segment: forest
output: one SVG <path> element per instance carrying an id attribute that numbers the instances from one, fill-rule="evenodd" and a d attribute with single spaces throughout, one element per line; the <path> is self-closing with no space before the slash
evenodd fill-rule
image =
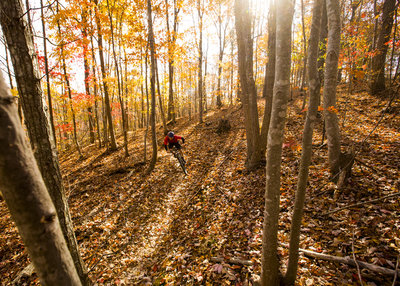
<path id="1" fill-rule="evenodd" d="M 0 285 L 233 285 L 237 286 L 320 285 L 400 285 L 400 29 L 399 0 L 19 0 L 8 0 L 0 2 Z"/>

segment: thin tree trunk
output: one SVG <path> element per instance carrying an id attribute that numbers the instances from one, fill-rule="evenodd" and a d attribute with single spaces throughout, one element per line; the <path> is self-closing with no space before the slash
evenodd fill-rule
<path id="1" fill-rule="evenodd" d="M 152 139 L 152 159 L 148 168 L 147 173 L 150 173 L 155 167 L 157 159 L 157 147 L 156 126 L 155 122 L 156 118 L 156 101 L 155 80 L 155 76 L 156 70 L 154 37 L 153 30 L 152 17 L 152 13 L 151 0 L 147 0 L 147 6 L 148 28 L 148 38 L 150 50 L 150 61 L 151 67 L 150 71 L 151 73 L 150 80 L 151 102 L 151 113 L 150 120 Z"/>
<path id="2" fill-rule="evenodd" d="M 305 85 L 306 79 L 307 55 L 307 44 L 305 28 L 304 11 L 304 0 L 301 0 L 301 14 L 302 28 L 303 46 L 304 52 L 303 67 L 301 85 L 301 89 L 300 87 L 301 92 L 303 92 Z M 304 94 L 304 102 L 306 97 Z M 305 103 L 302 104 L 305 108 Z"/>
<path id="3" fill-rule="evenodd" d="M 146 108 L 147 106 L 146 115 L 146 129 L 144 139 L 144 163 L 148 162 L 147 161 L 147 139 L 149 127 L 150 113 L 149 91 L 148 88 L 148 61 L 147 52 L 148 50 L 146 48 L 145 65 L 145 81 L 146 101 Z"/>
<path id="4" fill-rule="evenodd" d="M 70 85 L 69 79 L 66 68 L 66 62 L 64 52 L 63 45 L 62 43 L 60 50 L 62 62 L 63 75 L 67 91 L 68 92 L 69 104 L 72 115 L 73 129 L 73 140 L 77 149 L 78 153 L 81 158 L 83 157 L 80 146 L 78 141 L 77 134 L 76 122 L 75 113 L 72 102 L 72 93 Z M 61 30 L 59 22 L 57 22 L 59 37 L 62 38 L 61 35 Z"/>
<path id="5" fill-rule="evenodd" d="M 253 41 L 251 33 L 251 20 L 248 0 L 235 0 L 235 23 L 237 36 L 238 48 L 239 71 L 241 90 L 242 94 L 241 98 L 243 105 L 244 112 L 247 144 L 247 151 L 246 168 L 249 170 L 253 170 L 258 167 L 261 161 L 260 134 L 258 117 L 256 88 L 253 73 Z"/>
<path id="6" fill-rule="evenodd" d="M 110 135 L 110 150 L 113 151 L 117 149 L 117 147 L 114 133 L 114 129 L 112 119 L 111 109 L 107 83 L 106 80 L 106 74 L 104 58 L 103 45 L 103 39 L 102 34 L 101 25 L 97 9 L 98 9 L 98 0 L 92 0 L 96 6 L 95 18 L 98 32 L 98 40 L 99 54 L 102 77 L 104 96 L 105 111 L 105 115 L 108 122 L 108 127 Z"/>
<path id="7" fill-rule="evenodd" d="M 173 87 L 174 83 L 174 54 L 176 42 L 176 37 L 178 26 L 178 15 L 180 8 L 178 8 L 176 4 L 176 0 L 174 0 L 174 20 L 172 36 L 171 33 L 169 23 L 169 19 L 168 0 L 165 0 L 166 10 L 167 33 L 168 35 L 168 61 L 169 83 L 168 108 L 168 115 L 167 120 L 171 120 L 175 123 L 176 119 Z"/>
<path id="8" fill-rule="evenodd" d="M 318 65 L 319 76 L 321 84 L 322 85 L 324 81 L 324 70 L 325 60 L 326 48 L 328 31 L 327 16 L 326 4 L 326 0 L 323 0 L 323 5 L 320 34 L 319 39 L 320 44 L 319 44 Z M 321 105 L 320 101 L 322 100 L 319 97 L 319 105 Z"/>
<path id="9" fill-rule="evenodd" d="M 322 8 L 323 0 L 314 0 L 313 13 L 310 35 L 308 53 L 308 79 L 310 100 L 303 132 L 302 152 L 297 185 L 296 196 L 292 218 L 290 236 L 289 257 L 288 268 L 285 277 L 285 285 L 294 285 L 297 272 L 299 254 L 300 234 L 301 223 L 303 214 L 304 203 L 309 171 L 309 166 L 311 162 L 312 150 L 312 143 L 314 124 L 317 118 L 318 104 L 318 99 L 320 96 L 320 82 L 318 74 L 317 60 L 318 60 L 319 37 L 321 24 Z"/>
<path id="10" fill-rule="evenodd" d="M 78 247 L 74 233 L 68 206 L 63 187 L 55 145 L 51 137 L 51 129 L 48 121 L 48 117 L 44 110 L 40 80 L 36 64 L 36 55 L 32 52 L 34 51 L 32 38 L 31 27 L 25 22 L 24 11 L 20 1 L 16 0 L 11 1 L 0 1 L 0 13 L 9 17 L 0 17 L 1 25 L 10 51 L 18 88 L 19 95 L 20 95 L 30 142 L 42 176 L 52 200 L 55 206 L 62 230 L 81 282 L 85 285 L 89 285 L 86 269 L 80 256 Z"/>
<path id="11" fill-rule="evenodd" d="M 121 92 L 122 94 L 121 79 L 119 69 L 118 62 L 115 49 L 115 45 L 113 27 L 113 22 L 112 15 L 110 9 L 109 0 L 107 0 L 107 6 L 108 14 L 110 22 L 111 38 L 111 42 L 113 55 L 115 66 L 117 78 L 118 94 L 118 99 L 120 103 L 121 114 L 122 120 L 122 130 L 124 141 L 124 147 L 125 157 L 129 157 L 128 144 L 127 136 L 126 123 L 126 119 L 125 112 L 124 103 Z"/>
<path id="12" fill-rule="evenodd" d="M 91 36 L 91 44 L 92 58 L 92 62 L 93 84 L 93 91 L 95 110 L 95 117 L 97 128 L 97 135 L 99 144 L 99 148 L 103 147 L 102 146 L 102 144 L 100 132 L 100 126 L 98 112 L 98 102 L 97 87 L 98 89 L 97 83 L 96 70 L 95 66 L 97 65 L 94 51 L 93 38 L 93 36 Z"/>
<path id="13" fill-rule="evenodd" d="M 326 60 L 326 64 L 324 80 L 324 107 L 325 125 L 328 142 L 328 152 L 330 169 L 332 176 L 336 176 L 339 170 L 341 145 L 340 132 L 338 122 L 336 104 L 336 94 L 338 62 L 340 47 L 340 8 L 337 0 L 326 0 L 328 20 L 328 42 Z"/>
<path id="14" fill-rule="evenodd" d="M 160 86 L 159 77 L 157 59 L 155 62 L 156 73 L 157 89 L 160 109 L 160 113 L 162 121 L 164 134 L 166 135 L 168 131 L 167 130 L 165 115 L 164 110 L 162 99 L 161 91 Z"/>
<path id="15" fill-rule="evenodd" d="M 280 13 L 277 19 L 276 42 L 276 74 L 274 88 L 273 103 L 267 149 L 266 184 L 264 218 L 262 247 L 263 245 L 262 258 L 261 284 L 271 286 L 279 285 L 279 263 L 277 251 L 278 241 L 277 235 L 278 231 L 279 206 L 280 196 L 280 178 L 282 146 L 287 108 L 287 104 L 290 92 L 291 41 L 291 33 L 294 5 L 294 1 L 290 0 L 281 0 L 276 3 L 276 9 Z"/>
<path id="16" fill-rule="evenodd" d="M 81 285 L 79 278 L 59 224 L 55 207 L 48 193 L 34 158 L 32 151 L 28 145 L 11 95 L 0 71 L 0 162 L 0 188 L 10 211 L 36 270 L 43 285 Z M 4 12 L 8 9 L 2 5 L 0 12 Z"/>
<path id="17" fill-rule="evenodd" d="M 57 146 L 57 142 L 55 132 L 53 107 L 51 94 L 50 79 L 47 52 L 47 45 L 46 30 L 44 18 L 43 4 L 43 0 L 40 0 L 41 10 L 42 25 L 43 39 L 44 59 L 45 65 L 46 80 L 47 86 L 47 95 L 49 111 L 50 120 L 50 124 L 52 132 L 52 136 L 54 141 L 55 146 Z"/>
<path id="18" fill-rule="evenodd" d="M 263 90 L 263 97 L 265 98 L 265 102 L 264 113 L 261 131 L 260 146 L 261 144 L 261 154 L 262 158 L 265 158 L 266 149 L 268 137 L 271 115 L 274 83 L 275 75 L 276 48 L 276 13 L 275 0 L 271 0 L 270 3 L 268 25 L 268 61 L 266 65 L 265 80 Z"/>
<path id="19" fill-rule="evenodd" d="M 202 47 L 203 43 L 203 13 L 202 9 L 201 0 L 197 0 L 197 6 L 199 21 L 199 43 L 198 70 L 198 89 L 199 111 L 199 123 L 203 123 L 203 77 L 202 73 L 203 51 Z"/>
<path id="20" fill-rule="evenodd" d="M 396 0 L 385 0 L 383 4 L 382 20 L 382 24 L 378 36 L 376 46 L 376 51 L 377 51 L 372 59 L 372 68 L 371 75 L 372 73 L 371 84 L 371 94 L 377 94 L 385 90 L 385 64 L 386 56 L 388 48 L 387 42 L 389 41 L 392 29 L 393 23 L 393 18 L 394 12 L 396 5 Z"/>
<path id="21" fill-rule="evenodd" d="M 84 83 L 86 95 L 90 96 L 90 82 L 89 84 L 90 69 L 88 61 L 88 51 L 89 53 L 87 41 L 88 39 L 88 33 L 87 29 L 88 25 L 87 20 L 87 13 L 84 9 L 84 11 L 82 11 L 82 36 L 85 41 L 83 42 L 83 46 L 84 72 Z M 94 120 L 93 111 L 93 107 L 89 106 L 87 109 L 88 116 L 89 132 L 90 143 L 93 144 L 95 141 Z"/>

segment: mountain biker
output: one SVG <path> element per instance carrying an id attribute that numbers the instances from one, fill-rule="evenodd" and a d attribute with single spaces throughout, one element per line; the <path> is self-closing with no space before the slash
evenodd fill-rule
<path id="1" fill-rule="evenodd" d="M 168 149 L 171 149 L 174 145 L 178 150 L 181 149 L 181 145 L 180 145 L 178 140 L 181 140 L 183 144 L 185 141 L 186 140 L 182 137 L 174 134 L 174 132 L 170 131 L 167 135 L 164 140 L 164 146 L 166 151 L 168 151 Z"/>

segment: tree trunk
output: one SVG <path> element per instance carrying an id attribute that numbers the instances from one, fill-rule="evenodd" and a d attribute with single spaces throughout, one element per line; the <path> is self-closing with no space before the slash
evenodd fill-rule
<path id="1" fill-rule="evenodd" d="M 113 27 L 113 21 L 111 13 L 109 4 L 109 0 L 107 0 L 107 6 L 108 14 L 110 22 L 111 40 L 112 49 L 116 72 L 117 77 L 118 95 L 118 99 L 120 103 L 121 114 L 122 120 L 122 130 L 124 141 L 124 147 L 125 157 L 129 157 L 128 144 L 126 122 L 126 115 L 124 106 L 124 102 L 122 96 L 122 92 L 121 79 L 119 69 L 118 62 L 115 49 L 115 45 Z"/>
<path id="2" fill-rule="evenodd" d="M 1 25 L 9 48 L 18 87 L 18 91 L 21 98 L 26 124 L 31 145 L 42 176 L 57 212 L 63 234 L 66 241 L 82 284 L 89 285 L 86 269 L 80 257 L 67 202 L 63 188 L 61 175 L 55 146 L 52 140 L 52 135 L 42 99 L 42 91 L 40 87 L 40 78 L 37 69 L 32 39 L 31 27 L 26 22 L 24 16 L 24 10 L 19 0 L 8 1 L 0 1 L 1 13 L 9 17 L 0 17 Z"/>
<path id="3" fill-rule="evenodd" d="M 198 0 L 197 5 L 198 14 L 199 20 L 199 46 L 198 67 L 198 85 L 197 90 L 198 88 L 199 116 L 199 123 L 203 123 L 203 83 L 202 72 L 203 52 L 202 48 L 203 42 L 203 13 L 201 4 L 201 0 Z"/>
<path id="4" fill-rule="evenodd" d="M 54 117 L 51 93 L 50 80 L 49 70 L 48 66 L 47 47 L 46 30 L 44 18 L 43 4 L 43 0 L 40 0 L 41 10 L 42 25 L 43 39 L 44 59 L 45 65 L 45 71 L 47 87 L 47 96 L 49 109 L 50 123 L 52 131 L 52 134 L 55 146 L 57 146 L 57 142 L 56 138 L 54 122 Z"/>
<path id="5" fill-rule="evenodd" d="M 310 97 L 308 110 L 303 133 L 302 154 L 299 171 L 297 186 L 296 196 L 292 218 L 290 235 L 289 258 L 288 268 L 286 273 L 285 280 L 285 285 L 294 285 L 296 278 L 299 254 L 300 234 L 301 223 L 303 214 L 304 203 L 312 152 L 312 143 L 314 123 L 317 117 L 318 107 L 318 99 L 320 96 L 320 83 L 317 66 L 319 42 L 319 37 L 321 24 L 322 8 L 323 0 L 314 0 L 313 14 L 309 41 L 308 56 L 308 75 L 309 93 Z"/>
<path id="6" fill-rule="evenodd" d="M 263 89 L 263 98 L 265 98 L 265 103 L 263 120 L 262 125 L 260 142 L 261 146 L 261 155 L 264 159 L 266 155 L 266 149 L 271 115 L 273 94 L 274 81 L 275 77 L 276 45 L 276 13 L 275 0 L 271 0 L 270 3 L 268 25 L 268 61 L 266 65 L 265 78 Z"/>
<path id="7" fill-rule="evenodd" d="M 150 78 L 151 100 L 151 113 L 150 120 L 152 140 L 152 157 L 149 168 L 148 167 L 147 173 L 150 173 L 155 167 L 157 159 L 157 149 L 156 126 L 155 122 L 156 112 L 156 106 L 155 75 L 156 71 L 155 62 L 155 50 L 153 29 L 152 20 L 152 13 L 151 0 L 147 0 L 147 6 L 148 28 L 148 38 L 150 49 L 150 54 L 151 74 Z"/>
<path id="8" fill-rule="evenodd" d="M 175 124 L 176 118 L 174 99 L 174 93 L 173 89 L 174 81 L 174 54 L 176 42 L 176 37 L 178 25 L 178 15 L 180 8 L 178 8 L 176 4 L 176 0 L 174 0 L 174 20 L 172 36 L 171 33 L 169 23 L 169 19 L 168 0 L 165 0 L 166 8 L 166 20 L 167 24 L 168 44 L 168 61 L 169 83 L 168 106 L 168 114 L 167 119 L 172 120 Z"/>
<path id="9" fill-rule="evenodd" d="M 102 37 L 102 33 L 100 20 L 97 9 L 98 9 L 98 0 L 93 0 L 96 7 L 95 17 L 98 33 L 98 43 L 100 63 L 103 83 L 104 95 L 105 115 L 108 122 L 108 127 L 110 134 L 110 150 L 115 151 L 117 148 L 115 138 L 113 125 L 112 118 L 110 102 L 108 90 L 108 86 L 106 80 L 106 74 L 104 58 Z"/>
<path id="10" fill-rule="evenodd" d="M 276 43 L 276 72 L 270 128 L 268 136 L 267 155 L 266 178 L 265 207 L 264 213 L 263 236 L 263 240 L 261 284 L 271 286 L 279 285 L 279 264 L 277 251 L 278 241 L 277 234 L 278 228 L 280 190 L 280 178 L 282 147 L 287 108 L 287 104 L 290 92 L 291 41 L 291 31 L 294 7 L 294 1 L 290 0 L 281 0 L 276 2 L 277 8 L 280 14 L 277 18 Z"/>
<path id="11" fill-rule="evenodd" d="M 393 23 L 393 18 L 394 12 L 396 5 L 396 0 L 385 0 L 383 4 L 382 18 L 382 22 L 380 30 L 378 36 L 376 46 L 376 53 L 372 60 L 372 68 L 371 75 L 372 73 L 371 84 L 371 94 L 377 94 L 385 90 L 385 64 L 388 47 L 387 43 L 390 39 Z"/>
<path id="12" fill-rule="evenodd" d="M 91 36 L 91 43 L 92 59 L 92 63 L 93 83 L 93 90 L 95 113 L 95 117 L 97 129 L 97 135 L 99 144 L 99 148 L 103 147 L 102 146 L 102 144 L 100 132 L 100 126 L 98 112 L 98 104 L 97 87 L 98 87 L 97 83 L 96 70 L 95 66 L 97 65 L 94 51 L 93 38 L 93 36 Z"/>
<path id="13" fill-rule="evenodd" d="M 320 45 L 319 43 L 318 64 L 318 68 L 320 81 L 321 85 L 323 84 L 324 80 L 324 72 L 325 58 L 326 50 L 327 38 L 328 30 L 327 19 L 327 15 L 326 0 L 323 0 L 323 5 L 320 34 L 319 39 Z M 322 100 L 319 97 L 319 105 L 321 105 L 320 101 Z"/>
<path id="14" fill-rule="evenodd" d="M 88 33 L 87 29 L 88 25 L 87 20 L 87 13 L 86 11 L 82 11 L 82 25 L 83 23 L 82 32 L 82 36 L 85 41 L 83 42 L 83 46 L 84 70 L 84 81 L 85 91 L 88 96 L 90 96 L 90 83 L 89 81 L 90 71 L 88 55 L 88 46 L 87 42 L 88 38 Z M 90 142 L 92 145 L 95 141 L 94 120 L 93 112 L 93 108 L 94 107 L 90 106 L 87 109 L 88 114 L 89 134 Z"/>
<path id="15" fill-rule="evenodd" d="M 332 176 L 336 176 L 339 171 L 340 145 L 340 132 L 338 122 L 336 104 L 336 94 L 338 62 L 340 46 L 340 11 L 339 2 L 336 0 L 326 0 L 327 13 L 328 17 L 328 42 L 326 60 L 326 65 L 324 79 L 324 107 L 325 125 L 328 142 L 328 152 L 330 169 Z"/>
<path id="16" fill-rule="evenodd" d="M 72 93 L 66 67 L 66 63 L 63 46 L 64 48 L 64 42 L 62 41 L 60 49 L 61 59 L 62 61 L 63 79 L 65 81 L 65 85 L 68 93 L 69 103 L 72 115 L 73 127 L 73 140 L 79 154 L 80 158 L 84 158 L 78 141 L 77 134 L 76 122 L 75 113 L 72 102 Z M 57 20 L 58 35 L 60 40 L 62 39 L 61 32 L 60 22 L 58 21 Z M 58 11 L 58 1 L 57 3 L 57 13 Z"/>
<path id="17" fill-rule="evenodd" d="M 0 74 L 0 187 L 5 200 L 36 270 L 43 285 L 81 285 L 76 269 L 62 233 L 55 208 L 45 186 L 31 150 L 28 145 L 17 112 L 13 99 L 5 84 L 2 74 Z M 2 14 L 7 10 L 2 4 Z"/>
<path id="18" fill-rule="evenodd" d="M 235 0 L 235 22 L 237 37 L 238 49 L 239 71 L 242 96 L 241 97 L 244 111 L 247 145 L 247 150 L 246 169 L 253 170 L 258 167 L 262 159 L 260 145 L 260 134 L 258 117 L 256 88 L 253 73 L 253 41 L 251 33 L 251 20 L 248 0 Z"/>
<path id="19" fill-rule="evenodd" d="M 167 127 L 166 122 L 164 110 L 162 99 L 160 84 L 159 80 L 158 65 L 157 60 L 155 60 L 156 77 L 157 85 L 157 91 L 159 103 L 160 109 L 160 113 L 162 121 L 164 134 L 166 135 L 168 131 L 167 132 Z"/>

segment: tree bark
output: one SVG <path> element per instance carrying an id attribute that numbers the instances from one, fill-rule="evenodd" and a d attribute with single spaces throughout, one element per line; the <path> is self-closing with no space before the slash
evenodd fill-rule
<path id="1" fill-rule="evenodd" d="M 279 264 L 277 251 L 278 241 L 277 237 L 279 212 L 280 188 L 280 177 L 282 146 L 287 108 L 287 104 L 290 92 L 291 41 L 291 33 L 294 5 L 294 1 L 290 0 L 281 0 L 276 3 L 280 15 L 277 19 L 276 44 L 276 72 L 270 128 L 268 136 L 267 155 L 266 179 L 265 205 L 263 231 L 263 240 L 261 284 L 271 286 L 279 285 Z"/>
<path id="2" fill-rule="evenodd" d="M 288 268 L 285 277 L 285 285 L 294 285 L 296 278 L 299 254 L 300 232 L 302 218 L 309 171 L 309 166 L 311 162 L 312 150 L 312 142 L 314 125 L 317 117 L 318 107 L 318 99 L 320 96 L 320 83 L 317 66 L 319 42 L 319 37 L 321 24 L 322 8 L 323 0 L 314 0 L 313 13 L 310 35 L 308 53 L 308 73 L 309 95 L 309 105 L 303 133 L 302 154 L 299 170 L 295 202 L 292 217 L 290 236 L 289 259 Z"/>
<path id="3" fill-rule="evenodd" d="M 62 183 L 62 179 L 59 166 L 56 149 L 52 137 L 51 130 L 42 97 L 42 91 L 40 87 L 40 78 L 38 73 L 36 57 L 33 46 L 31 28 L 25 21 L 24 11 L 20 0 L 0 1 L 0 11 L 3 15 L 0 19 L 1 25 L 10 51 L 18 88 L 19 95 L 20 95 L 30 142 L 37 162 L 48 191 L 55 206 L 63 234 L 66 241 L 82 284 L 89 285 L 86 269 L 80 257 L 67 202 Z"/>
<path id="4" fill-rule="evenodd" d="M 235 0 L 235 22 L 237 37 L 238 49 L 239 71 L 241 90 L 242 94 L 241 98 L 242 100 L 245 118 L 245 122 L 247 145 L 247 154 L 246 165 L 247 169 L 252 170 L 258 167 L 261 161 L 260 136 L 257 105 L 257 99 L 256 88 L 253 73 L 253 41 L 251 33 L 251 19 L 248 0 Z"/>
<path id="5" fill-rule="evenodd" d="M 328 17 L 328 42 L 326 60 L 326 65 L 324 79 L 324 90 L 323 94 L 324 100 L 324 107 L 325 125 L 328 142 L 328 152 L 330 169 L 331 173 L 334 178 L 339 171 L 340 163 L 339 161 L 341 145 L 340 132 L 338 122 L 336 104 L 336 95 L 338 62 L 340 47 L 340 11 L 339 2 L 336 0 L 326 0 L 327 13 Z"/>
<path id="6" fill-rule="evenodd" d="M 149 168 L 148 167 L 147 173 L 150 173 L 155 167 L 157 159 L 157 147 L 156 126 L 155 122 L 156 112 L 156 104 L 155 75 L 156 71 L 155 62 L 155 50 L 153 29 L 152 18 L 152 13 L 151 0 L 147 0 L 147 6 L 148 28 L 148 40 L 150 48 L 150 61 L 151 67 L 150 71 L 151 71 L 150 79 L 151 101 L 151 113 L 150 120 L 152 140 L 152 157 Z"/>
<path id="7" fill-rule="evenodd" d="M 83 156 L 80 146 L 78 141 L 77 134 L 76 122 L 75 113 L 72 102 L 72 92 L 71 90 L 69 78 L 67 73 L 65 56 L 64 51 L 64 43 L 62 40 L 61 28 L 59 19 L 57 22 L 58 36 L 61 42 L 60 52 L 61 62 L 62 60 L 63 79 L 65 82 L 65 86 L 67 90 L 68 94 L 69 102 L 70 110 L 71 108 L 73 127 L 73 140 L 74 142 L 80 157 L 81 159 Z M 57 14 L 58 12 L 58 1 L 57 3 Z"/>
<path id="8" fill-rule="evenodd" d="M 263 98 L 265 98 L 265 102 L 264 113 L 261 131 L 261 136 L 260 140 L 261 148 L 261 155 L 264 159 L 266 155 L 266 149 L 267 145 L 269 128 L 271 116 L 273 93 L 274 81 L 275 77 L 276 45 L 276 13 L 275 0 L 271 0 L 270 3 L 268 25 L 268 61 L 266 65 L 265 78 L 263 89 Z"/>
<path id="9" fill-rule="evenodd" d="M 36 270 L 43 285 L 81 285 L 76 269 L 62 233 L 56 211 L 42 178 L 31 150 L 28 144 L 11 95 L 5 84 L 2 74 L 0 74 L 0 187 L 5 200 Z M 2 4 L 2 14 L 6 10 Z"/>
<path id="10" fill-rule="evenodd" d="M 122 120 L 122 130 L 124 141 L 124 147 L 125 157 L 129 157 L 128 145 L 127 132 L 126 115 L 124 106 L 124 102 L 122 96 L 122 92 L 121 79 L 119 69 L 118 62 L 115 49 L 115 45 L 113 27 L 113 20 L 110 8 L 109 1 L 110 0 L 107 0 L 107 9 L 110 22 L 111 34 L 111 42 L 113 54 L 113 58 L 114 60 L 117 77 L 118 94 L 118 98 L 120 103 L 121 114 Z"/>
<path id="11" fill-rule="evenodd" d="M 94 50 L 93 40 L 93 36 L 91 36 L 91 43 L 92 59 L 92 63 L 93 83 L 93 90 L 95 113 L 95 117 L 97 129 L 97 134 L 99 146 L 100 149 L 102 146 L 102 144 L 100 132 L 100 126 L 98 112 L 98 97 L 97 90 L 98 86 L 96 74 L 96 70 L 95 66 L 97 65 Z"/>
<path id="12" fill-rule="evenodd" d="M 57 146 L 57 142 L 56 138 L 54 122 L 53 110 L 51 93 L 50 80 L 47 52 L 47 45 L 46 30 L 44 17 L 43 4 L 43 0 L 40 0 L 41 10 L 42 25 L 43 39 L 44 59 L 45 65 L 45 71 L 47 87 L 47 93 L 48 103 L 49 109 L 50 123 L 51 126 L 53 139 L 56 146 Z"/>
<path id="13" fill-rule="evenodd" d="M 157 87 L 157 91 L 159 103 L 160 109 L 160 113 L 162 121 L 164 134 L 166 135 L 168 131 L 167 132 L 167 127 L 164 110 L 162 98 L 160 84 L 159 80 L 158 65 L 157 60 L 155 60 L 156 77 Z"/>
<path id="14" fill-rule="evenodd" d="M 203 43 L 203 13 L 202 9 L 201 0 L 198 0 L 197 5 L 198 14 L 199 20 L 199 42 L 198 71 L 198 84 L 197 88 L 198 92 L 199 112 L 199 123 L 203 123 L 203 74 L 202 70 L 203 62 L 203 51 L 202 47 Z"/>
<path id="15" fill-rule="evenodd" d="M 84 40 L 82 44 L 84 64 L 84 81 L 85 91 L 88 96 L 90 96 L 90 84 L 89 80 L 90 72 L 88 53 L 89 51 L 87 42 L 88 38 L 88 28 L 87 15 L 87 11 L 83 7 L 82 14 L 82 27 L 81 31 L 83 40 Z M 94 128 L 95 122 L 94 124 L 93 107 L 91 106 L 90 105 L 87 109 L 89 129 L 89 134 L 90 142 L 92 145 L 95 141 L 95 133 Z"/>
<path id="16" fill-rule="evenodd" d="M 104 58 L 103 47 L 103 40 L 100 19 L 98 13 L 98 0 L 92 0 L 96 6 L 95 17 L 98 33 L 98 40 L 99 54 L 102 77 L 104 94 L 105 116 L 108 124 L 108 128 L 110 133 L 110 150 L 113 151 L 117 149 L 116 141 L 115 140 L 114 129 L 112 119 L 111 109 L 107 83 L 106 80 L 106 74 Z M 108 139 L 103 141 L 108 142 Z"/>
<path id="17" fill-rule="evenodd" d="M 166 8 L 166 21 L 167 25 L 168 43 L 168 63 L 169 83 L 168 106 L 168 114 L 167 119 L 172 120 L 175 124 L 176 118 L 174 99 L 174 92 L 173 88 L 174 82 L 174 56 L 176 41 L 176 37 L 178 26 L 178 15 L 180 8 L 177 7 L 176 0 L 173 0 L 174 5 L 173 10 L 174 8 L 174 16 L 173 29 L 172 36 L 170 30 L 169 19 L 168 0 L 165 0 Z"/>
<path id="18" fill-rule="evenodd" d="M 396 5 L 396 0 L 385 0 L 383 4 L 382 18 L 382 22 L 380 30 L 378 36 L 376 44 L 376 53 L 372 60 L 372 68 L 371 75 L 372 73 L 371 84 L 371 94 L 377 94 L 385 90 L 385 64 L 388 47 L 387 43 L 390 39 L 393 23 L 393 17 Z"/>

